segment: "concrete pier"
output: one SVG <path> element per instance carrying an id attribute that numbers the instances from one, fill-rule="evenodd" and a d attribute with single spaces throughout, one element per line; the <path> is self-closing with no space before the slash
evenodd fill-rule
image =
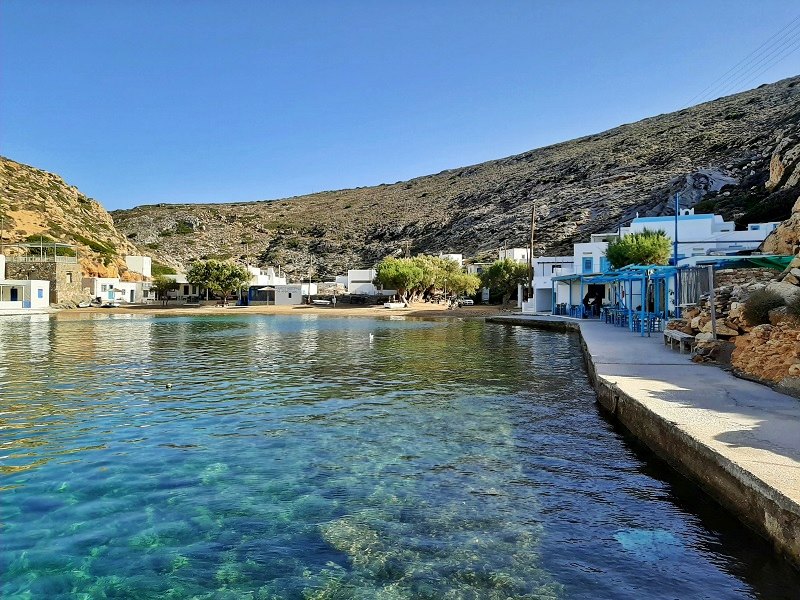
<path id="1" fill-rule="evenodd" d="M 575 330 L 581 334 L 588 370 L 601 406 L 658 455 L 699 485 L 746 524 L 772 542 L 777 551 L 785 555 L 800 569 L 800 400 L 776 392 L 767 387 L 735 377 L 718 367 L 692 363 L 687 354 L 680 354 L 663 345 L 663 335 L 656 333 L 648 338 L 618 327 L 592 320 L 518 315 L 487 318 L 489 322 L 512 324 L 559 330 Z"/>

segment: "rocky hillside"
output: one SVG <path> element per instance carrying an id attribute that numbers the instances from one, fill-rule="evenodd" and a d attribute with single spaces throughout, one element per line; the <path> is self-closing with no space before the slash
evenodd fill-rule
<path id="1" fill-rule="evenodd" d="M 670 114 L 661 115 L 590 136 L 498 160 L 387 185 L 319 193 L 282 200 L 228 204 L 142 206 L 112 213 L 117 227 L 154 259 L 179 267 L 201 257 L 228 257 L 283 266 L 288 272 L 306 272 L 311 255 L 318 274 L 333 274 L 349 267 L 370 265 L 385 255 L 410 247 L 412 252 L 454 251 L 470 255 L 487 255 L 500 246 L 526 245 L 531 207 L 537 202 L 537 253 L 571 253 L 571 243 L 587 239 L 590 233 L 616 228 L 636 215 L 672 214 L 672 195 L 680 190 L 683 206 L 698 205 L 698 210 L 717 210 L 743 224 L 749 220 L 780 220 L 787 217 L 797 195 L 787 177 L 768 189 L 770 159 L 788 130 L 800 123 L 800 76 Z"/>
<path id="2" fill-rule="evenodd" d="M 45 241 L 53 241 L 76 244 L 85 275 L 96 274 L 102 276 L 115 276 L 126 268 L 120 256 L 138 253 L 137 249 L 117 230 L 111 217 L 99 203 L 79 192 L 77 188 L 69 185 L 56 175 L 0 157 L 0 236 L 5 244 Z M 6 248 L 7 253 L 16 252 L 15 248 Z"/>

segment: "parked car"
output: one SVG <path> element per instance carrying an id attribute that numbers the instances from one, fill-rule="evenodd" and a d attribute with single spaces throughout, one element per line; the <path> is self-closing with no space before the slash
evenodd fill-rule
<path id="1" fill-rule="evenodd" d="M 460 298 L 458 301 L 458 305 L 461 306 L 472 306 L 474 305 L 474 301 L 472 299 L 468 298 Z"/>

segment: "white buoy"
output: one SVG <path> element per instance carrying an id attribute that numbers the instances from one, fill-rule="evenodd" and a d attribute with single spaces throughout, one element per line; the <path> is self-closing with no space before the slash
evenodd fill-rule
<path id="1" fill-rule="evenodd" d="M 165 387 L 167 388 L 165 389 L 170 389 L 174 386 L 171 383 L 167 383 Z"/>

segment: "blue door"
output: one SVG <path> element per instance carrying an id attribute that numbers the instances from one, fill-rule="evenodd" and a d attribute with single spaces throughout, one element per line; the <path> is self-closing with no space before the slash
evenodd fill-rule
<path id="1" fill-rule="evenodd" d="M 591 257 L 584 257 L 583 260 L 583 265 L 582 272 L 585 273 L 591 273 L 593 268 L 593 258 Z"/>

